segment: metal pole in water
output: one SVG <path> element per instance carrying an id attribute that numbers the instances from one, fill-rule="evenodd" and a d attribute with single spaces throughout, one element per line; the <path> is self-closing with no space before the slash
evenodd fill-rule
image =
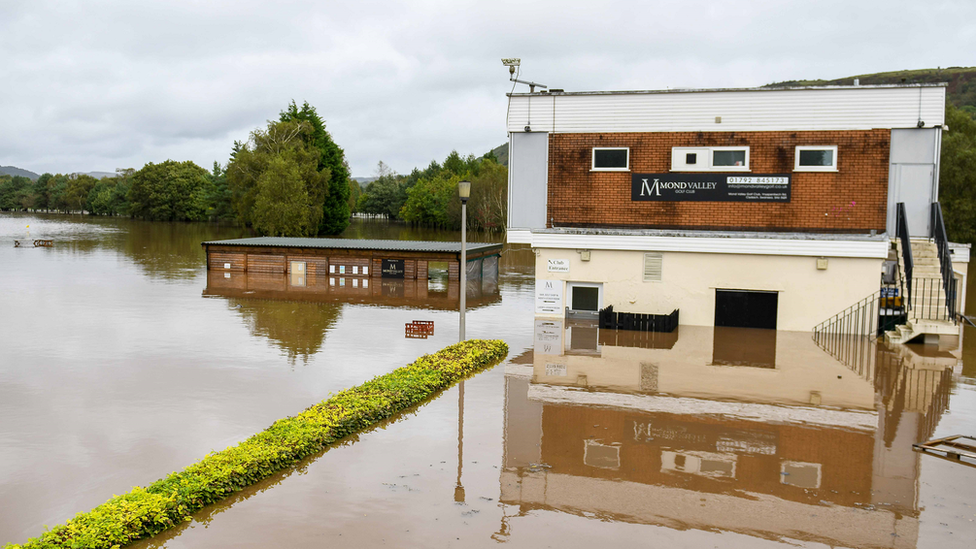
<path id="1" fill-rule="evenodd" d="M 465 332 L 466 291 L 466 203 L 470 195 L 470 189 L 471 183 L 468 181 L 462 181 L 458 183 L 459 197 L 462 204 L 461 252 L 459 269 L 460 273 L 460 312 L 459 341 L 463 341 L 466 339 Z"/>

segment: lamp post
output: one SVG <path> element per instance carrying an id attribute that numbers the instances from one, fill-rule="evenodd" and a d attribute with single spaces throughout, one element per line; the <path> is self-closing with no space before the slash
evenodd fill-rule
<path id="1" fill-rule="evenodd" d="M 465 332 L 466 291 L 466 204 L 470 196 L 471 181 L 460 181 L 458 184 L 458 192 L 462 207 L 461 251 L 460 266 L 460 314 L 459 341 L 463 341 L 466 339 Z"/>
<path id="2" fill-rule="evenodd" d="M 459 181 L 458 186 L 458 192 L 462 207 L 461 251 L 460 266 L 460 314 L 459 341 L 465 341 L 466 283 L 466 204 L 470 196 L 471 181 Z M 463 419 L 464 397 L 464 379 L 459 383 L 458 444 L 458 470 L 454 498 L 455 502 L 463 503 L 465 499 L 465 492 L 461 481 L 463 458 Z"/>

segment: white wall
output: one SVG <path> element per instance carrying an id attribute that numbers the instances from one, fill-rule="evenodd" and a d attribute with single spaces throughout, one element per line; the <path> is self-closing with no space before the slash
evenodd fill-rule
<path id="1" fill-rule="evenodd" d="M 916 128 L 920 119 L 927 129 L 944 124 L 945 88 L 941 86 L 872 87 L 871 86 L 793 89 L 701 90 L 676 90 L 645 92 L 604 92 L 553 94 L 512 94 L 508 122 L 508 132 L 524 132 L 527 125 L 533 131 L 571 133 L 616 132 L 735 131 L 803 131 L 890 128 Z"/>
<path id="2" fill-rule="evenodd" d="M 536 263 L 536 279 L 603 283 L 603 307 L 613 304 L 615 311 L 664 314 L 680 308 L 680 323 L 685 325 L 714 326 L 715 288 L 727 289 L 779 291 L 777 329 L 795 331 L 810 331 L 813 327 L 878 290 L 882 259 L 828 257 L 828 269 L 817 270 L 817 258 L 811 257 L 702 253 L 664 252 L 661 282 L 643 282 L 643 252 L 592 250 L 590 262 L 581 261 L 578 250 L 541 248 L 538 252 Z M 570 273 L 551 273 L 547 271 L 548 259 L 569 259 Z"/>

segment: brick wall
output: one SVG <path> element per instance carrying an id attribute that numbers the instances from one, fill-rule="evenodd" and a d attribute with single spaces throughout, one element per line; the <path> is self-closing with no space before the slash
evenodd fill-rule
<path id="1" fill-rule="evenodd" d="M 852 131 L 762 132 L 551 134 L 549 144 L 549 173 L 547 214 L 550 227 L 606 227 L 845 232 L 885 231 L 886 219 L 890 129 Z M 708 202 L 631 202 L 631 174 L 636 173 L 670 173 L 672 147 L 693 146 L 732 146 L 745 145 L 750 146 L 750 169 L 753 174 L 792 173 L 791 201 L 786 203 Z M 838 149 L 838 172 L 793 172 L 796 145 L 836 145 Z M 590 172 L 592 147 L 616 147 L 630 147 L 631 172 Z"/>

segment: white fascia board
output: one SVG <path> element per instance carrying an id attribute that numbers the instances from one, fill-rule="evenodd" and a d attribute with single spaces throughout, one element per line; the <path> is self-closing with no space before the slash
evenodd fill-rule
<path id="1" fill-rule="evenodd" d="M 603 235 L 552 234 L 533 232 L 528 243 L 537 248 L 652 251 L 698 253 L 709 253 L 858 258 L 884 259 L 888 256 L 889 240 L 885 238 L 875 240 L 813 239 L 683 237 L 676 236 Z"/>
<path id="2" fill-rule="evenodd" d="M 808 406 L 783 406 L 770 404 L 743 402 L 730 402 L 687 397 L 621 394 L 590 391 L 574 388 L 531 384 L 528 389 L 528 400 L 549 404 L 608 407 L 613 409 L 632 410 L 648 413 L 665 413 L 683 415 L 720 415 L 748 421 L 824 425 L 871 431 L 877 429 L 878 416 L 875 410 L 840 410 Z"/>
<path id="3" fill-rule="evenodd" d="M 527 229 L 507 229 L 506 236 L 507 243 L 514 244 L 532 244 L 532 232 Z"/>
<path id="4" fill-rule="evenodd" d="M 836 87 L 826 88 L 659 92 L 633 92 L 581 94 L 517 94 L 510 97 L 508 132 L 523 132 L 527 125 L 534 131 L 558 133 L 809 131 L 864 130 L 879 128 L 915 128 L 920 120 L 929 128 L 943 125 L 946 88 L 942 86 L 896 86 L 892 87 Z"/>

